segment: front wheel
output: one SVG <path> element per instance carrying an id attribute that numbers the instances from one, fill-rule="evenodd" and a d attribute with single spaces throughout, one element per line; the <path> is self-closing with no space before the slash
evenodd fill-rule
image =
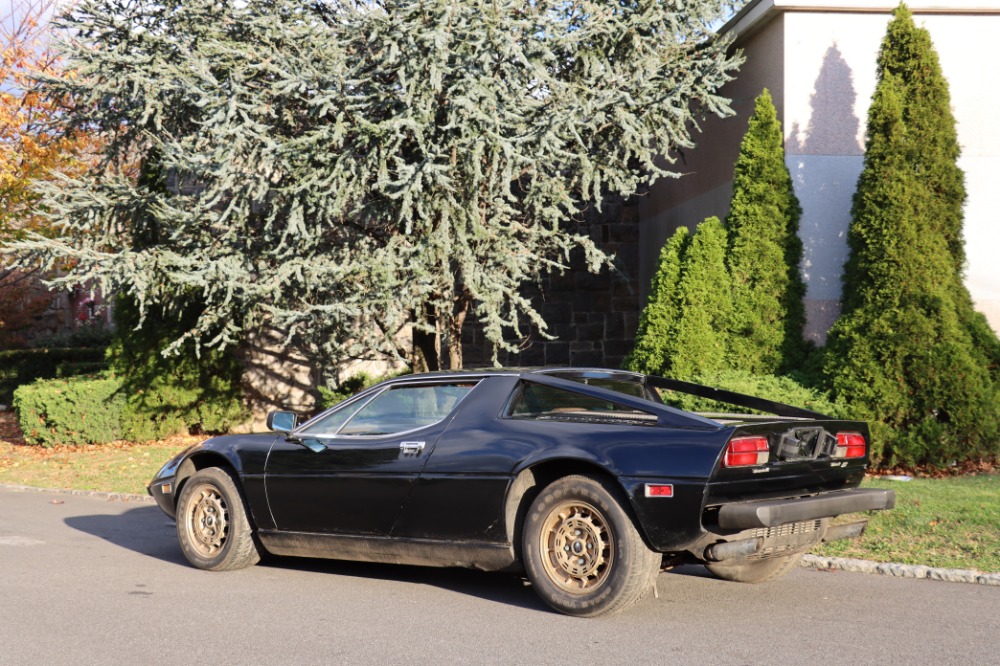
<path id="1" fill-rule="evenodd" d="M 260 557 L 252 536 L 243 498 L 232 477 L 222 469 L 212 467 L 202 470 L 191 476 L 184 485 L 179 497 L 176 516 L 178 538 L 184 555 L 193 566 L 202 569 L 215 571 L 232 570 L 247 567 L 257 563 Z"/>
<path id="2" fill-rule="evenodd" d="M 622 505 L 619 492 L 600 480 L 584 476 L 567 476 L 546 487 L 533 502 L 525 521 L 523 536 L 523 557 L 528 576 L 540 597 L 555 610 L 571 615 L 588 617 L 619 612 L 638 602 L 648 593 L 659 571 L 662 556 L 648 549 Z"/>

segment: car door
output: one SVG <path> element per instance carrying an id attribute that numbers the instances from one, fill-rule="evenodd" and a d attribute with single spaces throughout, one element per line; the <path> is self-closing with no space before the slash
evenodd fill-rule
<path id="1" fill-rule="evenodd" d="M 279 438 L 272 447 L 266 464 L 265 483 L 268 503 L 277 529 L 283 531 L 388 536 L 414 480 L 419 474 L 459 402 L 476 382 L 434 382 L 391 385 L 361 404 L 334 411 L 308 424 L 289 438 Z"/>

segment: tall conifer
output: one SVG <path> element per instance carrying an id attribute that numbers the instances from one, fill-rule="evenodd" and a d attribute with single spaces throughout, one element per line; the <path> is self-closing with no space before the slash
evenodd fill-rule
<path id="1" fill-rule="evenodd" d="M 733 320 L 731 324 L 731 363 L 734 368 L 755 373 L 770 374 L 798 367 L 805 358 L 803 331 L 805 319 L 803 301 L 805 290 L 799 267 L 802 257 L 802 243 L 798 236 L 798 227 L 801 211 L 784 158 L 783 135 L 769 91 L 765 89 L 756 101 L 734 170 L 733 191 L 730 212 L 726 221 L 729 234 L 728 264 L 732 278 Z"/>
<path id="2" fill-rule="evenodd" d="M 964 188 L 956 163 L 958 148 L 946 85 L 926 30 L 917 28 L 908 9 L 900 4 L 889 26 L 878 57 L 878 82 L 868 116 L 865 162 L 854 198 L 848 240 L 851 253 L 844 272 L 843 313 L 830 332 L 827 369 L 838 397 L 875 423 L 876 442 L 887 462 L 942 464 L 951 460 L 996 455 L 1000 404 L 996 376 L 991 377 L 989 355 L 982 343 L 997 340 L 980 329 L 962 278 L 964 259 L 961 231 Z"/>
<path id="3" fill-rule="evenodd" d="M 699 225 L 685 254 L 677 292 L 677 306 L 680 316 L 676 324 L 673 354 L 670 375 L 682 379 L 693 379 L 703 374 L 717 372 L 729 368 L 730 338 L 727 326 L 733 315 L 731 293 L 731 280 L 725 264 L 727 248 L 727 233 L 723 224 L 717 217 L 710 217 Z"/>
<path id="4" fill-rule="evenodd" d="M 647 305 L 642 314 L 635 348 L 625 364 L 629 369 L 650 374 L 667 375 L 683 379 L 694 379 L 702 374 L 728 369 L 728 324 L 732 317 L 732 310 L 730 278 L 725 265 L 727 238 L 725 227 L 718 218 L 712 217 L 701 223 L 690 236 L 686 227 L 680 227 L 663 247 Z"/>
<path id="5" fill-rule="evenodd" d="M 652 281 L 647 303 L 641 314 L 634 348 L 625 361 L 624 366 L 633 371 L 656 375 L 667 374 L 676 351 L 676 331 L 680 313 L 677 297 L 681 273 L 681 264 L 691 240 L 687 227 L 679 227 L 661 249 L 657 270 Z"/>

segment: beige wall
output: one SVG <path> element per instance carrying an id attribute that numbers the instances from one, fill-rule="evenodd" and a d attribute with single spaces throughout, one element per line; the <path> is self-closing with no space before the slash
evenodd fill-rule
<path id="1" fill-rule="evenodd" d="M 756 1 L 728 27 L 748 56 L 739 79 L 726 89 L 740 114 L 738 118 L 707 121 L 697 149 L 688 152 L 687 161 L 696 176 L 657 185 L 642 206 L 644 253 L 642 283 L 648 285 L 662 239 L 679 224 L 695 224 L 709 214 L 724 215 L 728 206 L 731 171 L 752 101 L 765 85 L 771 89 L 786 136 L 786 157 L 803 209 L 801 228 L 805 249 L 803 272 L 807 282 L 808 335 L 821 342 L 839 310 L 840 272 L 847 253 L 846 238 L 851 199 L 862 164 L 866 115 L 876 82 L 876 56 L 894 4 L 870 0 L 836 3 Z M 1000 130 L 991 117 L 1000 106 L 1000 86 L 982 65 L 1000 28 L 1000 1 L 954 2 L 910 0 L 916 22 L 929 30 L 950 88 L 963 154 L 959 165 L 965 170 L 968 193 L 965 222 L 968 263 L 966 282 L 980 310 L 987 314 L 994 328 L 1000 331 L 1000 270 L 993 255 L 1000 249 L 1000 225 L 994 221 L 1000 208 L 1000 188 L 994 184 L 1000 171 Z"/>

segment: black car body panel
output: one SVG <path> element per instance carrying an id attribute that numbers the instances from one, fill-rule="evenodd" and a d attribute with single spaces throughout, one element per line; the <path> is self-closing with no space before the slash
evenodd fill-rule
<path id="1" fill-rule="evenodd" d="M 663 554 L 703 561 L 710 546 L 759 538 L 753 530 L 788 523 L 809 523 L 810 534 L 789 542 L 796 547 L 823 538 L 826 518 L 848 512 L 892 507 L 892 491 L 857 493 L 869 457 L 836 458 L 838 433 L 853 433 L 869 442 L 865 423 L 830 419 L 809 411 L 667 379 L 614 370 L 562 369 L 449 372 L 401 377 L 369 389 L 297 427 L 293 432 L 214 437 L 167 462 L 148 487 L 165 513 L 174 516 L 178 495 L 188 477 L 205 466 L 227 468 L 238 482 L 260 542 L 272 553 L 365 560 L 500 569 L 519 565 L 520 528 L 528 502 L 548 483 L 572 473 L 608 480 L 627 500 L 627 509 L 648 547 Z M 715 419 L 664 405 L 656 387 L 730 399 L 738 405 L 781 412 L 779 416 Z M 722 464 L 730 440 L 748 437 L 765 438 L 770 449 L 765 463 L 733 468 Z M 375 407 L 395 395 L 418 401 L 428 397 L 443 418 L 429 422 L 418 408 L 380 414 Z M 749 548 L 738 545 L 711 551 L 720 557 Z M 554 395 L 562 399 L 543 408 L 531 405 Z M 369 410 L 376 414 L 369 423 L 362 418 Z"/>

